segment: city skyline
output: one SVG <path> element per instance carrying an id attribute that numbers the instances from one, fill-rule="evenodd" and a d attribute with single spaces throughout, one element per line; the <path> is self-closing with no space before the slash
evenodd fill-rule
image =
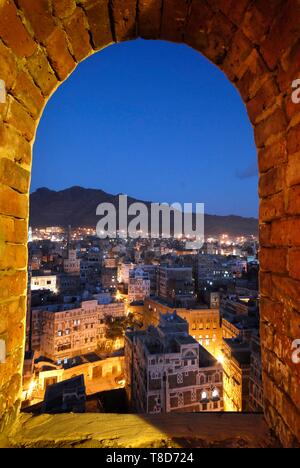
<path id="1" fill-rule="evenodd" d="M 182 202 L 205 203 L 207 213 L 223 215 L 236 215 L 257 217 L 258 206 L 256 153 L 251 125 L 239 94 L 226 77 L 204 57 L 185 46 L 159 42 L 139 40 L 110 47 L 97 56 L 88 58 L 57 91 L 48 104 L 41 120 L 34 149 L 33 171 L 31 191 L 43 186 L 57 191 L 75 185 L 101 189 L 110 193 L 126 193 L 140 199 L 161 202 Z M 81 88 L 88 78 L 90 82 L 88 90 Z M 69 122 L 66 116 L 70 114 L 74 117 Z"/>

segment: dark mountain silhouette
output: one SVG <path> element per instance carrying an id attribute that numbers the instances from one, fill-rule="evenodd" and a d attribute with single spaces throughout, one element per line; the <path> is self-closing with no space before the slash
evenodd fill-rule
<path id="1" fill-rule="evenodd" d="M 40 188 L 30 195 L 30 226 L 35 227 L 58 226 L 66 227 L 70 225 L 73 227 L 95 227 L 100 218 L 96 214 L 96 209 L 99 204 L 105 202 L 113 203 L 117 210 L 119 201 L 118 195 L 111 195 L 101 190 L 78 187 L 72 187 L 67 189 L 59 191 L 55 191 L 45 188 Z M 257 235 L 258 231 L 258 220 L 254 218 L 246 218 L 238 216 L 223 216 L 211 215 L 205 214 L 205 235 L 218 235 L 224 233 L 234 236 L 245 235 Z M 141 201 L 128 196 L 128 206 L 132 203 Z M 149 206 L 151 202 L 144 202 Z"/>

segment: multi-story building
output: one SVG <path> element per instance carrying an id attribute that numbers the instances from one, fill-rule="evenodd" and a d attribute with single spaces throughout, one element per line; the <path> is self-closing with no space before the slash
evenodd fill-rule
<path id="1" fill-rule="evenodd" d="M 99 319 L 98 304 L 97 300 L 93 300 L 75 304 L 52 305 L 39 308 L 32 310 L 32 349 L 40 352 L 40 354 L 56 361 L 65 359 L 96 350 L 101 335 L 105 335 L 105 325 L 101 324 Z"/>
<path id="2" fill-rule="evenodd" d="M 137 267 L 136 266 L 134 263 L 127 262 L 123 262 L 125 263 L 120 263 L 118 267 L 117 277 L 118 283 L 122 283 L 126 285 L 128 285 L 129 281 L 129 272 Z"/>
<path id="3" fill-rule="evenodd" d="M 250 342 L 252 335 L 255 334 L 259 327 L 259 322 L 257 318 L 253 317 L 245 316 L 241 315 L 233 316 L 229 314 L 222 317 L 222 334 L 223 338 L 232 339 L 238 338 L 243 341 Z"/>
<path id="4" fill-rule="evenodd" d="M 249 344 L 237 339 L 223 339 L 223 374 L 224 396 L 224 405 L 225 411 L 230 411 L 245 412 L 249 411 L 249 390 L 250 368 L 250 357 L 251 353 Z"/>
<path id="5" fill-rule="evenodd" d="M 195 295 L 193 275 L 192 267 L 178 267 L 160 266 L 158 273 L 158 296 L 166 302 L 174 306 L 189 307 L 195 303 Z"/>
<path id="6" fill-rule="evenodd" d="M 188 333 L 188 323 L 175 313 L 161 315 L 158 327 L 150 327 L 146 330 L 128 333 L 125 342 L 125 375 L 127 396 L 133 410 L 140 413 L 187 412 L 210 411 L 223 411 L 223 403 L 222 366 L 202 347 Z"/>
<path id="7" fill-rule="evenodd" d="M 106 332 L 105 317 L 124 317 L 125 313 L 124 302 L 112 302 L 108 304 L 99 304 L 97 300 L 90 300 L 71 304 L 50 305 L 32 309 L 32 349 L 39 352 L 39 354 L 50 358 L 56 361 L 67 359 L 74 356 L 95 351 L 99 345 L 106 343 Z"/>
<path id="8" fill-rule="evenodd" d="M 103 259 L 103 264 L 105 268 L 114 268 L 114 269 L 118 267 L 118 260 L 117 256 L 105 256 Z"/>
<path id="9" fill-rule="evenodd" d="M 250 370 L 249 399 L 249 407 L 250 411 L 255 412 L 263 412 L 264 407 L 263 398 L 262 368 L 261 355 L 261 350 L 260 341 L 258 333 L 252 335 L 250 344 L 251 350 Z"/>
<path id="10" fill-rule="evenodd" d="M 102 257 L 100 252 L 95 252 L 91 250 L 81 259 L 80 266 L 80 278 L 83 283 L 92 282 L 100 282 L 101 274 L 101 269 Z"/>
<path id="11" fill-rule="evenodd" d="M 223 282 L 229 280 L 232 276 L 231 272 L 227 264 L 227 260 L 224 256 L 218 255 L 208 255 L 201 253 L 198 255 L 197 274 L 198 284 L 201 286 L 207 285 L 211 286 L 217 282 L 221 281 Z"/>
<path id="12" fill-rule="evenodd" d="M 143 301 L 146 298 L 150 296 L 150 281 L 149 274 L 145 272 L 142 268 L 137 268 L 130 271 L 129 277 L 128 290 L 128 303 L 139 301 Z"/>
<path id="13" fill-rule="evenodd" d="M 230 295 L 230 296 L 222 298 L 221 303 L 221 311 L 223 315 L 225 314 L 242 315 L 247 316 L 252 313 L 254 315 L 257 310 L 257 301 L 250 299 L 242 299 L 235 295 Z"/>
<path id="14" fill-rule="evenodd" d="M 214 308 L 219 309 L 220 307 L 220 292 L 216 292 L 208 290 L 207 289 L 204 293 L 204 300 L 205 302 L 211 310 L 212 309 Z"/>
<path id="15" fill-rule="evenodd" d="M 176 307 L 177 316 L 178 315 L 188 322 L 189 334 L 201 345 L 216 358 L 219 358 L 222 347 L 222 330 L 220 322 L 220 313 L 218 308 L 209 309 L 205 306 L 200 305 L 196 305 L 192 308 Z M 159 322 L 160 314 L 170 313 L 174 311 L 168 304 L 156 297 L 150 297 L 145 300 L 144 307 L 144 312 L 142 317 L 142 321 L 145 329 L 151 325 L 158 326 Z"/>
<path id="16" fill-rule="evenodd" d="M 103 304 L 99 304 L 98 302 L 98 307 L 97 307 L 99 315 L 99 319 L 101 319 L 110 316 L 108 317 L 113 317 L 115 318 L 120 317 L 124 317 L 125 315 L 125 306 L 124 302 L 120 301 L 115 301 L 109 303 Z"/>
<path id="17" fill-rule="evenodd" d="M 34 271 L 32 272 L 31 281 L 31 291 L 42 290 L 49 290 L 54 293 L 58 293 L 58 284 L 57 275 L 51 273 L 51 271 Z"/>
<path id="18" fill-rule="evenodd" d="M 149 275 L 150 283 L 150 295 L 157 295 L 157 281 L 158 271 L 158 267 L 155 265 L 142 264 L 141 267 L 144 271 L 146 273 Z"/>
<path id="19" fill-rule="evenodd" d="M 117 287 L 117 269 L 111 268 L 102 268 L 101 277 L 101 281 L 103 289 L 104 288 L 112 289 L 116 289 Z"/>
<path id="20" fill-rule="evenodd" d="M 81 290 L 80 289 L 80 277 L 81 276 L 72 274 L 72 275 L 65 273 L 61 273 L 58 275 L 57 282 L 59 291 L 63 294 L 68 293 L 76 293 Z"/>
<path id="21" fill-rule="evenodd" d="M 69 274 L 79 275 L 80 273 L 80 259 L 77 258 L 77 254 L 76 250 L 72 249 L 71 248 L 68 252 L 68 258 L 64 260 L 64 271 Z"/>

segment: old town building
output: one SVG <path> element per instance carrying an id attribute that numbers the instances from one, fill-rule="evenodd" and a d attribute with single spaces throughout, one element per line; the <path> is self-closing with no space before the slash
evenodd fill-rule
<path id="1" fill-rule="evenodd" d="M 104 325 L 99 324 L 98 313 L 98 306 L 97 301 L 86 301 L 74 307 L 74 305 L 58 305 L 48 306 L 32 310 L 32 349 L 38 351 L 43 355 L 56 361 L 96 350 L 99 337 L 105 334 Z"/>
<path id="2" fill-rule="evenodd" d="M 167 303 L 175 307 L 181 306 L 182 307 L 189 307 L 195 303 L 194 281 L 191 267 L 175 267 L 161 266 L 158 271 L 158 296 Z"/>
<path id="3" fill-rule="evenodd" d="M 300 6 L 298 0 L 254 1 L 209 0 L 165 2 L 162 9 L 161 1 L 141 0 L 137 4 L 136 0 L 118 1 L 52 1 L 48 1 L 7 0 L 0 2 L 0 62 L 1 78 L 6 84 L 6 101 L 0 105 L 0 221 L 1 228 L 0 251 L 0 347 L 7 351 L 1 354 L 0 377 L 1 406 L 0 411 L 0 430 L 9 435 L 19 416 L 25 333 L 27 274 L 27 250 L 32 150 L 36 133 L 45 105 L 58 87 L 67 80 L 78 64 L 91 55 L 115 43 L 138 38 L 165 40 L 188 45 L 214 63 L 237 89 L 246 108 L 252 125 L 258 157 L 260 210 L 259 217 L 260 247 L 261 346 L 262 360 L 264 415 L 269 428 L 278 436 L 285 447 L 299 446 L 300 438 L 299 365 L 293 361 L 291 350 L 299 335 L 299 293 L 300 289 L 299 258 L 300 207 L 299 202 L 299 152 L 300 108 L 296 86 L 299 76 Z M 118 427 L 112 427 L 113 434 L 118 433 Z M 24 446 L 22 436 L 17 445 Z M 241 154 L 240 167 L 245 163 Z M 70 427 L 69 441 L 72 437 L 72 427 Z M 54 436 L 50 444 L 56 444 Z"/>
<path id="4" fill-rule="evenodd" d="M 188 323 L 177 315 L 177 313 L 161 315 L 158 327 L 150 327 L 146 330 L 127 334 L 125 344 L 125 368 L 126 388 L 129 401 L 134 411 L 153 414 L 165 412 L 223 411 L 223 398 L 222 367 L 211 355 L 188 334 Z"/>
<path id="5" fill-rule="evenodd" d="M 142 268 L 137 268 L 130 271 L 129 275 L 128 292 L 128 303 L 139 301 L 143 301 L 146 298 L 150 296 L 150 281 L 149 274 L 145 272 Z"/>
<path id="6" fill-rule="evenodd" d="M 31 291 L 44 290 L 48 290 L 54 293 L 57 293 L 58 291 L 59 284 L 58 280 L 58 276 L 56 274 L 52 274 L 51 271 L 34 271 L 32 272 L 31 281 Z"/>
<path id="7" fill-rule="evenodd" d="M 189 334 L 201 345 L 216 358 L 218 358 L 222 347 L 222 332 L 220 320 L 220 310 L 215 308 L 209 309 L 204 305 L 196 305 L 192 308 L 177 307 L 176 311 L 178 315 L 188 322 Z M 151 297 L 145 300 L 144 307 L 144 311 L 142 320 L 145 328 L 151 325 L 157 326 L 159 322 L 160 314 L 170 313 L 175 310 L 159 298 Z"/>
<path id="8" fill-rule="evenodd" d="M 33 350 L 38 351 L 40 355 L 46 356 L 55 361 L 66 359 L 77 355 L 91 352 L 96 350 L 99 345 L 106 342 L 106 332 L 105 317 L 120 317 L 124 316 L 124 304 L 119 302 L 112 302 L 108 304 L 98 304 L 98 300 L 90 300 L 75 304 L 51 305 L 43 306 L 32 310 L 32 341 L 31 345 Z"/>
<path id="9" fill-rule="evenodd" d="M 261 351 L 261 347 L 258 333 L 252 335 L 250 343 L 251 354 L 250 365 L 250 371 L 249 394 L 249 410 L 255 412 L 263 412 L 263 391 L 262 370 Z"/>
<path id="10" fill-rule="evenodd" d="M 77 258 L 77 251 L 73 249 L 68 250 L 68 258 L 64 260 L 64 271 L 69 274 L 79 275 L 80 273 L 80 259 Z"/>
<path id="11" fill-rule="evenodd" d="M 250 409 L 249 405 L 250 365 L 250 358 L 251 354 L 249 344 L 241 341 L 238 339 L 223 339 L 223 374 L 224 396 L 224 405 L 225 411 L 231 411 L 246 412 Z"/>

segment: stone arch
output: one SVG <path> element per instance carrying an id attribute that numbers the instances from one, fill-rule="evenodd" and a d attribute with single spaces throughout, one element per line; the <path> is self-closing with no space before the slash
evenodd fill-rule
<path id="1" fill-rule="evenodd" d="M 291 83 L 300 76 L 300 4 L 298 0 L 148 0 L 19 0 L 0 0 L 0 78 L 6 82 L 7 100 L 0 104 L 0 339 L 5 340 L 7 355 L 5 363 L 0 363 L 0 431 L 14 421 L 19 410 L 26 306 L 27 228 L 32 146 L 40 116 L 50 95 L 69 75 L 79 62 L 91 54 L 113 43 L 137 38 L 160 39 L 186 44 L 198 50 L 219 67 L 239 90 L 253 125 L 258 153 L 260 175 L 259 190 L 260 199 L 261 323 L 264 381 L 265 414 L 270 427 L 274 429 L 286 446 L 300 440 L 300 404 L 298 387 L 300 378 L 300 366 L 291 362 L 293 340 L 300 337 L 300 202 L 300 106 L 292 103 Z"/>

